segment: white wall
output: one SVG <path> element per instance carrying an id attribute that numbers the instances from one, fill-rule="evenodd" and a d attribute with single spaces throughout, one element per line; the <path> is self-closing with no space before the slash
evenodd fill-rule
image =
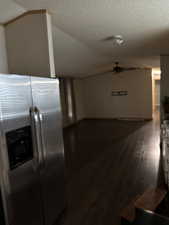
<path id="1" fill-rule="evenodd" d="M 9 69 L 10 73 L 24 74 L 37 75 L 48 77 L 53 76 L 54 70 L 53 66 L 54 64 L 54 58 L 51 66 L 51 52 L 52 45 L 49 45 L 49 41 L 51 41 L 52 33 L 49 38 L 49 32 L 51 32 L 51 28 L 48 27 L 50 20 L 46 13 L 39 13 L 37 14 L 32 14 L 26 15 L 17 20 L 12 23 L 8 24 L 5 29 L 6 31 L 6 35 L 7 49 L 8 55 Z"/>
<path id="2" fill-rule="evenodd" d="M 0 73 L 8 73 L 8 69 L 7 56 L 6 47 L 5 34 L 4 27 L 0 25 Z"/>
<path id="3" fill-rule="evenodd" d="M 116 75 L 108 74 L 83 80 L 84 90 L 84 97 L 85 117 L 92 118 L 135 118 L 152 119 L 152 82 L 151 69 L 146 70 L 142 70 L 126 72 Z M 128 96 L 112 96 L 111 93 L 113 91 L 128 91 Z"/>

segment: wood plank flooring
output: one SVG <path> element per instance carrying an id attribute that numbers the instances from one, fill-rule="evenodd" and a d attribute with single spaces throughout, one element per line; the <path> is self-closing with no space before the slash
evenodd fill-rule
<path id="1" fill-rule="evenodd" d="M 131 200 L 142 193 L 149 188 L 158 186 L 163 184 L 161 172 L 159 141 L 159 124 L 158 115 L 156 115 L 156 120 L 146 122 L 107 120 L 85 120 L 73 127 L 64 130 L 64 136 L 67 173 L 67 211 L 65 219 L 65 225 L 119 225 L 120 218 L 120 214 L 123 208 L 126 207 Z"/>

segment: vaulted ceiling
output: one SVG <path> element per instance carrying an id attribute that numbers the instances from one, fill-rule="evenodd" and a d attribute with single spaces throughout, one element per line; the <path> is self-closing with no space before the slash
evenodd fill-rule
<path id="1" fill-rule="evenodd" d="M 83 75 L 92 73 L 97 70 L 98 71 L 111 66 L 114 61 L 120 61 L 122 64 L 130 66 L 136 66 L 159 67 L 159 58 L 160 54 L 169 54 L 169 15 L 168 11 L 169 7 L 169 0 L 110 0 L 26 0 L 0 0 L 0 22 L 4 22 L 13 17 L 20 14 L 26 10 L 44 8 L 48 9 L 52 16 L 53 29 L 56 66 L 56 71 L 62 72 L 66 74 L 79 74 Z M 125 41 L 124 45 L 120 46 L 116 46 L 111 42 L 102 42 L 103 39 L 112 35 L 122 35 Z"/>

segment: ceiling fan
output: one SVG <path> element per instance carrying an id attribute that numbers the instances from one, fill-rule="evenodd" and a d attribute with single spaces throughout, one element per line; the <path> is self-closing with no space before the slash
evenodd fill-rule
<path id="1" fill-rule="evenodd" d="M 125 67 L 119 66 L 119 62 L 115 62 L 115 65 L 112 70 L 106 71 L 105 72 L 122 73 L 121 72 L 136 70 L 144 69 L 146 68 L 134 67 Z"/>
<path id="2" fill-rule="evenodd" d="M 89 77 L 93 77 L 101 75 L 104 75 L 106 73 L 119 74 L 126 71 L 140 70 L 147 69 L 146 67 L 125 67 L 119 66 L 119 62 L 115 62 L 115 64 L 113 68 L 105 71 L 103 71 L 99 73 L 97 73 L 87 76 L 84 78 L 82 79 L 85 79 Z"/>

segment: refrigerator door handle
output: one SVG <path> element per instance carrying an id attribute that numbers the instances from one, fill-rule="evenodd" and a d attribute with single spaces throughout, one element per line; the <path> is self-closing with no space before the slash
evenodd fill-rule
<path id="1" fill-rule="evenodd" d="M 38 122 L 37 115 L 35 107 L 30 107 L 29 113 L 30 113 L 31 128 L 32 134 L 33 147 L 35 155 L 35 169 L 37 169 L 41 163 L 41 155 L 39 149 L 39 139 L 38 126 L 37 128 L 38 124 L 37 124 Z"/>
<path id="2" fill-rule="evenodd" d="M 35 108 L 37 115 L 38 122 L 39 126 L 38 125 L 39 131 L 39 136 L 40 140 L 39 138 L 40 144 L 40 148 L 42 160 L 43 168 L 45 165 L 45 160 L 46 156 L 45 149 L 45 145 L 44 140 L 46 139 L 44 139 L 43 124 L 43 116 L 40 111 L 36 106 Z"/>

